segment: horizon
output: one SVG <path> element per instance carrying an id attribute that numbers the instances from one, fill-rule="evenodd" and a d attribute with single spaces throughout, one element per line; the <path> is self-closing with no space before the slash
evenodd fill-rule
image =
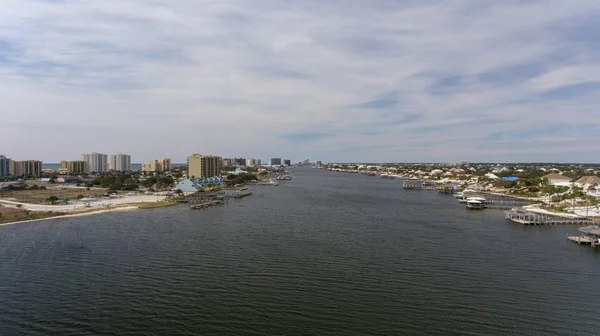
<path id="1" fill-rule="evenodd" d="M 288 153 L 294 163 L 311 157 L 330 162 L 382 162 L 387 161 L 452 162 L 457 156 L 483 162 L 591 162 L 600 157 L 599 128 L 600 50 L 595 33 L 600 26 L 600 3 L 596 1 L 509 1 L 486 3 L 458 1 L 352 1 L 348 3 L 301 2 L 292 6 L 272 0 L 240 1 L 206 0 L 201 7 L 194 1 L 158 4 L 140 0 L 87 3 L 65 2 L 6 0 L 0 13 L 0 67 L 3 122 L 0 127 L 1 154 L 14 159 L 71 160 L 95 148 L 110 153 L 131 153 L 140 163 L 164 156 L 182 158 L 194 152 L 229 157 L 273 158 L 272 153 Z"/>

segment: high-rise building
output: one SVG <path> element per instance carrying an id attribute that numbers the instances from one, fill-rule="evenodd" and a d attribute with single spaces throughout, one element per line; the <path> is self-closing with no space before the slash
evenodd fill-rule
<path id="1" fill-rule="evenodd" d="M 158 160 L 154 160 L 152 161 L 144 162 L 142 166 L 142 171 L 147 172 L 156 172 L 160 171 L 159 167 L 160 167 Z"/>
<path id="2" fill-rule="evenodd" d="M 110 155 L 110 162 L 109 169 L 113 171 L 123 172 L 130 171 L 131 171 L 131 156 L 127 154 L 119 153 L 118 154 L 114 154 Z"/>
<path id="3" fill-rule="evenodd" d="M 89 173 L 88 166 L 88 162 L 84 161 L 61 161 L 61 169 L 59 170 L 72 174 L 87 174 Z"/>
<path id="4" fill-rule="evenodd" d="M 10 175 L 11 175 L 11 164 L 12 160 L 3 155 L 0 155 L 0 177 L 6 177 Z"/>
<path id="5" fill-rule="evenodd" d="M 256 162 L 256 166 L 262 166 L 262 164 L 261 159 L 257 159 Z"/>
<path id="6" fill-rule="evenodd" d="M 24 161 L 11 161 L 11 175 L 15 176 L 36 177 L 41 176 L 42 168 L 42 162 L 35 160 L 28 160 Z"/>
<path id="7" fill-rule="evenodd" d="M 146 172 L 159 172 L 170 171 L 171 169 L 171 159 L 169 158 L 160 158 L 155 160 L 143 163 L 142 170 Z"/>
<path id="8" fill-rule="evenodd" d="M 234 164 L 238 166 L 245 166 L 246 164 L 246 159 L 244 158 L 235 158 L 234 161 L 235 161 Z"/>
<path id="9" fill-rule="evenodd" d="M 256 160 L 253 158 L 247 158 L 245 161 L 245 166 L 248 167 L 252 167 L 256 166 Z"/>
<path id="10" fill-rule="evenodd" d="M 187 165 L 188 177 L 202 178 L 215 177 L 220 177 L 221 175 L 222 162 L 221 157 L 209 155 L 210 156 L 205 156 L 195 153 L 187 158 Z"/>
<path id="11" fill-rule="evenodd" d="M 89 154 L 82 154 L 82 161 L 88 162 L 88 168 L 90 172 L 101 173 L 108 171 L 108 159 L 107 161 L 108 156 L 105 154 L 93 152 Z"/>
<path id="12" fill-rule="evenodd" d="M 222 161 L 222 166 L 225 167 L 233 166 L 234 164 L 234 160 L 230 158 L 224 158 Z"/>
<path id="13" fill-rule="evenodd" d="M 171 171 L 171 159 L 169 158 L 159 158 L 158 160 L 160 164 L 161 171 Z"/>
<path id="14" fill-rule="evenodd" d="M 283 165 L 286 166 L 291 166 L 291 160 L 286 159 L 286 160 L 283 161 Z"/>
<path id="15" fill-rule="evenodd" d="M 270 166 L 281 166 L 282 164 L 282 159 L 280 158 L 271 158 L 270 161 Z"/>

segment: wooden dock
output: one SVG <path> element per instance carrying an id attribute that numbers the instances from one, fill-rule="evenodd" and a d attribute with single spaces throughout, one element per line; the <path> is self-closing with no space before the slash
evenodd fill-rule
<path id="1" fill-rule="evenodd" d="M 190 206 L 190 209 L 194 209 L 195 210 L 199 209 L 203 209 L 211 207 L 218 205 L 224 204 L 224 201 L 220 200 L 216 200 L 214 201 L 210 201 Z"/>
<path id="2" fill-rule="evenodd" d="M 566 215 L 542 213 L 533 211 L 529 211 L 526 209 L 521 208 L 519 209 L 513 209 L 505 212 L 506 214 L 506 219 L 518 224 L 529 225 L 591 225 L 597 223 L 595 220 L 574 215 Z"/>
<path id="3" fill-rule="evenodd" d="M 406 189 L 419 189 L 417 190 L 423 189 L 423 184 L 421 180 L 419 179 L 404 179 L 403 182 L 403 188 Z"/>

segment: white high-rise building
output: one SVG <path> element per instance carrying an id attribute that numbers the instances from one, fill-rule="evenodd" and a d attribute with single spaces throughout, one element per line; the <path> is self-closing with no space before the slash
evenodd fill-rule
<path id="1" fill-rule="evenodd" d="M 245 166 L 248 167 L 252 167 L 256 166 L 256 160 L 253 158 L 247 158 L 245 162 Z"/>
<path id="2" fill-rule="evenodd" d="M 87 161 L 88 165 L 89 172 L 93 172 L 100 173 L 106 172 L 108 169 L 108 156 L 105 154 L 94 152 L 88 154 L 82 154 L 82 161 Z"/>
<path id="3" fill-rule="evenodd" d="M 127 154 L 119 153 L 118 154 L 114 154 L 110 155 L 110 162 L 109 169 L 113 171 L 123 172 L 130 171 L 131 171 L 131 156 Z"/>

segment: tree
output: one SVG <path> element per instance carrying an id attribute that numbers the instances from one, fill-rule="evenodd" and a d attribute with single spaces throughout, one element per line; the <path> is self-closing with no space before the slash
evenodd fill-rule
<path id="1" fill-rule="evenodd" d="M 181 196 L 185 193 L 180 189 L 178 189 L 175 191 L 175 195 L 176 194 L 180 196 Z"/>
<path id="2" fill-rule="evenodd" d="M 47 202 L 51 204 L 55 204 L 56 202 L 57 200 L 58 202 L 58 197 L 53 195 L 53 196 L 48 197 L 46 200 Z"/>

